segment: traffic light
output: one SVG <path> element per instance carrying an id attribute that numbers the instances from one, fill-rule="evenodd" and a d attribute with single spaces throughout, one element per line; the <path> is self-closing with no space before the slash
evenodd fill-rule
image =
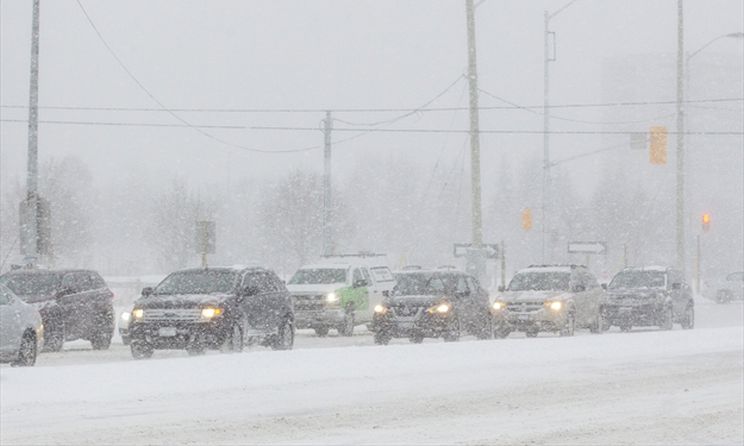
<path id="1" fill-rule="evenodd" d="M 655 127 L 651 127 L 650 132 L 649 159 L 650 163 L 656 165 L 665 165 L 667 162 L 667 137 L 668 133 L 666 127 L 660 126 Z"/>
<path id="2" fill-rule="evenodd" d="M 521 219 L 521 225 L 523 230 L 527 231 L 531 230 L 533 225 L 532 216 L 532 212 L 530 208 L 526 208 L 522 210 Z"/>
<path id="3" fill-rule="evenodd" d="M 710 228 L 711 220 L 711 216 L 709 213 L 705 213 L 703 214 L 702 215 L 702 229 L 704 232 L 708 232 Z"/>

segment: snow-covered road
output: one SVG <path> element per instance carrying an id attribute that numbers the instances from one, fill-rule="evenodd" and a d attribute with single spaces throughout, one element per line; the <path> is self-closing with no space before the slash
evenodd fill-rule
<path id="1" fill-rule="evenodd" d="M 353 346 L 276 352 L 257 350 L 242 354 L 165 358 L 160 360 L 115 362 L 0 370 L 0 444 L 119 444 L 146 443 L 150 444 L 351 443 L 461 443 L 640 444 L 741 444 L 744 439 L 744 330 L 740 323 L 733 326 L 669 332 L 645 331 L 628 334 L 612 333 L 596 336 L 520 338 L 447 344 L 436 342 L 421 345 Z M 730 306 L 728 310 L 739 318 L 742 306 Z"/>

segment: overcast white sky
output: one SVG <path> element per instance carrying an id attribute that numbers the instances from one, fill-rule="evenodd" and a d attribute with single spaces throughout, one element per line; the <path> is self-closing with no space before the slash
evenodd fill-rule
<path id="1" fill-rule="evenodd" d="M 96 25 L 127 66 L 152 93 L 169 107 L 268 108 L 414 107 L 426 102 L 466 71 L 464 0 L 334 0 L 257 1 L 155 0 L 105 1 L 81 0 Z M 162 128 L 61 126 L 40 125 L 40 160 L 75 153 L 96 169 L 96 182 L 144 170 L 210 180 L 225 176 L 271 176 L 289 166 L 322 166 L 322 151 L 288 155 L 261 155 L 223 146 L 188 128 Z M 607 58 L 644 53 L 674 53 L 676 49 L 676 0 L 579 0 L 552 20 L 551 28 L 557 32 L 558 61 L 551 64 L 552 103 L 602 102 L 602 62 Z M 75 0 L 42 0 L 40 92 L 40 105 L 74 105 L 158 107 L 120 68 L 90 27 Z M 542 104 L 542 49 L 543 9 L 558 10 L 567 1 L 487 0 L 476 9 L 480 87 L 519 104 Z M 4 105 L 27 104 L 31 2 L 27 0 L 1 0 L 0 5 L 0 102 Z M 361 159 L 372 156 L 415 156 L 426 161 L 426 153 L 443 148 L 455 160 L 465 141 L 465 135 L 375 134 L 336 147 L 334 168 L 341 175 Z M 686 43 L 691 51 L 719 34 L 744 31 L 744 4 L 739 0 L 686 0 Z M 214 130 L 220 137 L 240 145 L 270 149 L 299 148 L 323 143 L 320 132 Z M 205 113 L 183 115 L 193 123 L 318 127 L 323 114 L 225 114 Z M 0 124 L 1 186 L 24 173 L 26 152 L 26 125 L 6 122 Z M 484 172 L 506 154 L 541 157 L 542 136 L 483 136 Z M 41 119 L 54 119 L 178 123 L 165 113 L 108 113 L 41 110 Z M 517 110 L 481 113 L 482 128 L 542 130 L 541 117 Z M 434 114 L 406 119 L 394 125 L 400 128 L 467 128 L 467 112 Z M 569 141 L 553 137 L 554 158 L 584 151 L 600 140 Z M 743 42 L 725 38 L 707 50 L 742 60 Z M 433 105 L 438 106 L 466 106 L 467 96 L 462 81 Z M 396 114 L 337 114 L 338 119 L 369 121 Z M 568 114 L 585 119 L 608 118 L 606 111 L 587 110 Z M 2 119 L 26 119 L 26 111 L 2 108 Z M 674 84 L 647 100 L 673 100 Z M 586 126 L 557 123 L 554 128 L 586 130 Z M 483 95 L 480 105 L 504 105 Z"/>

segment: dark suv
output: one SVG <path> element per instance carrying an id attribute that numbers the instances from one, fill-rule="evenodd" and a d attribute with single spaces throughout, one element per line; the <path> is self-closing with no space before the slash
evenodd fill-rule
<path id="1" fill-rule="evenodd" d="M 463 272 L 446 270 L 422 271 L 399 272 L 396 276 L 397 282 L 390 295 L 383 300 L 382 304 L 376 306 L 373 321 L 370 327 L 374 333 L 374 339 L 377 344 L 387 344 L 393 337 L 408 337 L 412 343 L 421 343 L 425 337 L 442 337 L 446 342 L 458 341 L 462 333 L 470 333 L 482 339 L 489 339 L 492 335 L 488 295 L 475 278 Z"/>
<path id="2" fill-rule="evenodd" d="M 0 276 L 0 282 L 26 302 L 35 306 L 41 315 L 44 327 L 44 351 L 60 351 L 64 341 L 83 339 L 90 341 L 94 350 L 109 349 L 114 329 L 113 294 L 97 272 L 89 270 L 24 270 L 12 271 Z"/>
<path id="3" fill-rule="evenodd" d="M 229 268 L 187 269 L 170 274 L 154 288 L 143 289 L 141 298 L 135 301 L 129 324 L 130 347 L 134 358 L 139 359 L 151 357 L 155 349 L 185 349 L 190 354 L 201 354 L 206 349 L 219 349 L 225 352 L 239 352 L 245 344 L 259 344 L 277 349 L 291 349 L 294 341 L 294 315 L 291 297 L 285 285 L 274 272 L 263 268 L 241 268 Z"/>
<path id="4" fill-rule="evenodd" d="M 627 332 L 634 326 L 658 326 L 663 329 L 671 330 L 674 322 L 678 322 L 683 329 L 689 329 L 694 327 L 694 302 L 691 289 L 685 281 L 682 272 L 674 269 L 663 267 L 645 267 L 641 268 L 627 268 L 615 275 L 608 288 L 609 297 L 604 309 L 605 322 L 609 325 L 614 325 Z"/>

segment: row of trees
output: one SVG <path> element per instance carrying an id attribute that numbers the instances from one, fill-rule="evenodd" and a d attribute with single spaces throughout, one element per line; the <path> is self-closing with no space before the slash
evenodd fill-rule
<path id="1" fill-rule="evenodd" d="M 323 212 L 322 178 L 317 172 L 293 170 L 270 182 L 247 179 L 232 185 L 217 183 L 196 189 L 181 177 L 163 181 L 159 175 L 144 173 L 121 182 L 95 187 L 91 169 L 74 156 L 46 163 L 42 170 L 41 193 L 52 202 L 54 261 L 57 265 L 94 266 L 111 274 L 139 274 L 153 270 L 162 272 L 198 264 L 194 243 L 195 221 L 205 219 L 217 221 L 217 253 L 210 261 L 222 264 L 258 262 L 286 273 L 316 257 L 321 252 Z M 336 252 L 376 251 L 391 254 L 393 263 L 452 264 L 452 243 L 470 240 L 470 187 L 464 154 L 459 161 L 438 163 L 426 172 L 410 160 L 370 159 L 362 163 L 345 178 L 335 180 L 332 229 Z M 613 248 L 624 246 L 638 263 L 672 258 L 673 240 L 666 235 L 672 207 L 656 196 L 649 197 L 641 186 L 629 186 L 621 171 L 608 169 L 598 187 L 587 197 L 577 193 L 566 175 L 558 170 L 553 180 L 551 211 L 552 218 L 547 257 L 555 261 L 584 261 L 567 257 L 564 244 L 571 239 L 607 240 Z M 484 172 L 484 239 L 491 243 L 506 242 L 510 266 L 520 266 L 542 260 L 540 161 L 535 159 L 513 167 L 505 158 L 496 172 Z M 17 250 L 18 204 L 24 193 L 19 181 L 3 193 L 0 226 L 0 257 Z M 534 209 L 535 227 L 529 232 L 520 227 L 520 213 L 525 206 Z M 621 251 L 616 249 L 602 266 L 613 270 L 622 264 Z"/>

